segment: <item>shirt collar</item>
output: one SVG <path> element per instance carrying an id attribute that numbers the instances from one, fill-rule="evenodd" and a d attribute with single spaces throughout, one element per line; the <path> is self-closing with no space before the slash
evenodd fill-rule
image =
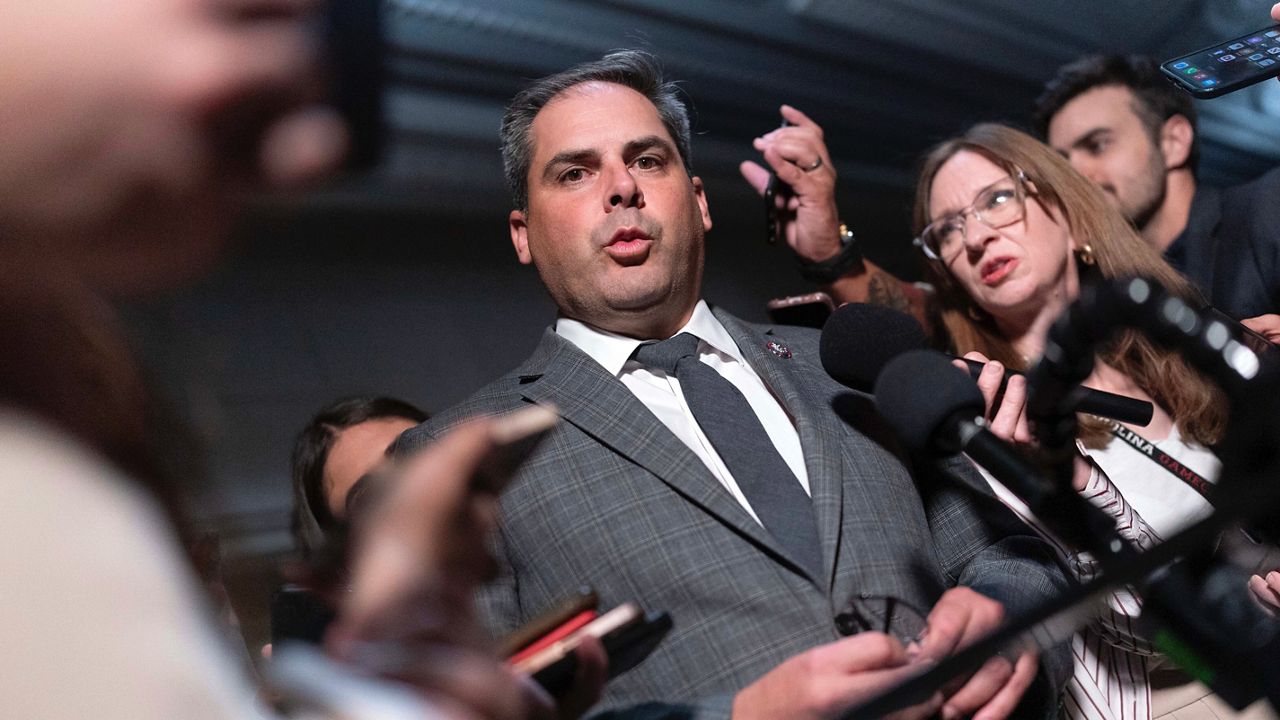
<path id="1" fill-rule="evenodd" d="M 637 347 L 648 340 L 641 340 L 620 335 L 596 328 L 580 321 L 560 316 L 553 327 L 555 332 L 572 343 L 595 360 L 614 376 L 620 375 Z M 735 342 L 724 327 L 711 311 L 705 300 L 700 300 L 696 305 L 689 321 L 676 334 L 687 332 L 697 337 L 713 349 L 741 363 L 745 362 Z"/>

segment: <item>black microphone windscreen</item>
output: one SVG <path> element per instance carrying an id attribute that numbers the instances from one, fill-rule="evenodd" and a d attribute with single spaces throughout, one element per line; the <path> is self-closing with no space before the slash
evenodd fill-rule
<path id="1" fill-rule="evenodd" d="M 820 345 L 820 357 L 824 368 L 831 377 L 844 385 L 865 391 L 870 389 L 885 366 L 895 357 L 907 351 L 927 348 L 927 340 L 919 323 L 911 316 L 881 305 L 851 303 L 838 308 L 827 321 L 821 334 Z"/>
<path id="2" fill-rule="evenodd" d="M 952 365 L 950 360 L 942 353 L 928 350 L 917 350 L 904 353 L 890 361 L 875 382 L 874 391 L 876 408 L 910 451 L 928 450 L 938 428 L 951 417 L 963 411 L 973 417 L 984 415 L 985 401 L 979 389 L 966 372 Z"/>

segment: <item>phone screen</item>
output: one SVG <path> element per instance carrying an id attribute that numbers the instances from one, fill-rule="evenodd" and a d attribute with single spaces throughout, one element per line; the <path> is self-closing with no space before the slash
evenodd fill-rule
<path id="1" fill-rule="evenodd" d="M 1256 83 L 1280 73 L 1280 26 L 1273 26 L 1232 40 L 1217 44 L 1190 54 L 1167 61 L 1161 65 L 1162 71 L 1185 90 L 1201 97 L 1212 97 Z"/>
<path id="2" fill-rule="evenodd" d="M 323 600 L 295 585 L 285 585 L 276 591 L 272 598 L 270 606 L 271 640 L 273 644 L 289 640 L 320 644 L 327 628 L 334 618 L 336 614 Z"/>

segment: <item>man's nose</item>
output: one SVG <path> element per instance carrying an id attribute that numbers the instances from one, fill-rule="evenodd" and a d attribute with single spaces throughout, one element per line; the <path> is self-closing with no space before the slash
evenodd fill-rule
<path id="1" fill-rule="evenodd" d="M 628 166 L 620 162 L 606 166 L 605 170 L 606 176 L 604 187 L 604 211 L 608 213 L 617 209 L 633 207 L 639 208 L 644 206 L 643 194 L 640 187 Z"/>

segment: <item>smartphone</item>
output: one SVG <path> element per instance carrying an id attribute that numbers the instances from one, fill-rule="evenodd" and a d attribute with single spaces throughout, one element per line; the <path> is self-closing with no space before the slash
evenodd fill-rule
<path id="1" fill-rule="evenodd" d="M 1237 329 L 1240 335 L 1240 341 L 1265 361 L 1273 361 L 1275 357 L 1276 347 L 1268 338 L 1242 324 L 1237 323 Z"/>
<path id="2" fill-rule="evenodd" d="M 1221 322 L 1231 329 L 1234 338 L 1251 350 L 1266 362 L 1272 362 L 1277 356 L 1276 346 L 1264 336 L 1251 329 L 1212 306 L 1205 307 L 1208 316 Z"/>
<path id="3" fill-rule="evenodd" d="M 1214 98 L 1280 75 L 1280 25 L 1274 25 L 1225 42 L 1218 43 L 1189 54 L 1174 58 L 1161 64 L 1160 69 L 1175 85 L 1198 98 Z"/>
<path id="4" fill-rule="evenodd" d="M 321 44 L 328 84 L 327 101 L 342 117 L 348 132 L 348 149 L 343 168 L 350 171 L 367 170 L 375 166 L 381 158 L 386 139 L 383 98 L 386 81 L 386 44 L 383 31 L 382 0 L 327 0 L 316 31 Z"/>
<path id="5" fill-rule="evenodd" d="M 654 650 L 674 625 L 670 617 L 666 612 L 643 613 L 635 604 L 625 603 L 602 615 L 567 637 L 514 665 L 515 670 L 527 673 L 553 696 L 562 695 L 570 686 L 576 671 L 575 648 L 584 636 L 599 637 L 608 657 L 608 678 L 612 679 L 636 666 Z"/>
<path id="6" fill-rule="evenodd" d="M 596 610 L 598 603 L 598 596 L 590 587 L 582 587 L 574 594 L 560 601 L 502 639 L 498 646 L 501 656 L 510 658 L 550 636 L 583 613 Z"/>
<path id="7" fill-rule="evenodd" d="M 777 324 L 816 328 L 821 329 L 835 309 L 835 303 L 829 295 L 823 292 L 816 292 L 807 294 L 774 299 L 769 301 L 766 306 L 771 321 Z"/>
<path id="8" fill-rule="evenodd" d="M 315 595 L 296 585 L 286 584 L 276 591 L 270 603 L 270 637 L 274 647 L 285 641 L 298 641 L 318 645 L 322 642 L 325 630 L 335 617 L 335 612 L 329 605 Z"/>
<path id="9" fill-rule="evenodd" d="M 778 244 L 783 240 L 784 230 L 782 223 L 780 205 L 786 205 L 787 201 L 793 196 L 794 192 L 790 185 L 778 178 L 776 173 L 771 172 L 765 188 L 763 196 L 766 212 L 767 234 L 767 243 L 772 244 Z M 780 128 L 785 128 L 793 125 L 790 121 L 783 119 Z"/>

